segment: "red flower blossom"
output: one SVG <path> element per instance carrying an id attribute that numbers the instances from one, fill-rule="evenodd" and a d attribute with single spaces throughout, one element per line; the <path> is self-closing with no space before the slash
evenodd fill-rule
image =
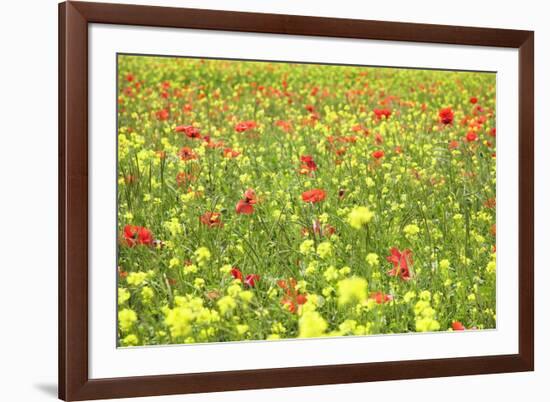
<path id="1" fill-rule="evenodd" d="M 391 110 L 387 109 L 374 109 L 373 111 L 375 115 L 375 116 L 379 121 L 383 117 L 388 120 L 391 115 Z"/>
<path id="2" fill-rule="evenodd" d="M 197 128 L 191 125 L 180 125 L 175 128 L 175 131 L 179 133 L 184 133 L 187 137 L 192 138 L 200 139 L 201 137 L 200 130 Z"/>
<path id="3" fill-rule="evenodd" d="M 245 201 L 249 203 L 250 204 L 254 204 L 257 202 L 256 195 L 255 191 L 252 189 L 250 188 L 246 190 L 244 194 Z"/>
<path id="4" fill-rule="evenodd" d="M 478 138 L 477 134 L 475 132 L 472 131 L 468 132 L 464 139 L 468 142 L 472 142 L 477 140 Z"/>
<path id="5" fill-rule="evenodd" d="M 256 195 L 254 190 L 249 188 L 245 192 L 243 196 L 245 198 L 240 200 L 239 201 L 236 206 L 236 212 L 239 214 L 244 214 L 248 215 L 253 213 L 254 209 L 253 205 L 257 203 Z"/>
<path id="6" fill-rule="evenodd" d="M 253 129 L 257 127 L 257 123 L 253 121 L 244 121 L 235 125 L 235 130 L 240 133 L 248 130 Z"/>
<path id="7" fill-rule="evenodd" d="M 325 191 L 321 189 L 311 189 L 313 190 L 309 190 L 302 193 L 302 200 L 305 202 L 316 203 L 321 201 L 325 199 L 326 195 Z"/>
<path id="8" fill-rule="evenodd" d="M 137 245 L 151 245 L 153 242 L 153 237 L 152 232 L 148 229 L 144 227 L 132 225 L 125 225 L 123 234 L 127 245 L 130 247 Z"/>
<path id="9" fill-rule="evenodd" d="M 236 213 L 239 214 L 251 215 L 254 211 L 254 206 L 244 200 L 240 199 L 242 200 L 239 200 L 236 206 Z"/>
<path id="10" fill-rule="evenodd" d="M 236 267 L 233 267 L 230 272 L 234 279 L 242 280 L 241 281 L 242 283 L 243 276 L 242 272 Z"/>
<path id="11" fill-rule="evenodd" d="M 492 137 L 496 137 L 496 128 L 492 128 L 489 132 L 489 135 Z"/>
<path id="12" fill-rule="evenodd" d="M 445 125 L 453 124 L 454 114 L 451 107 L 448 108 L 444 108 L 440 110 L 439 114 L 440 122 Z"/>
<path id="13" fill-rule="evenodd" d="M 223 222 L 221 222 L 221 214 L 216 212 L 207 212 L 200 216 L 200 222 L 205 225 L 209 227 L 223 227 Z"/>
<path id="14" fill-rule="evenodd" d="M 179 152 L 178 154 L 180 158 L 181 159 L 185 161 L 197 159 L 197 156 L 191 148 L 187 147 L 182 147 Z"/>
<path id="15" fill-rule="evenodd" d="M 380 291 L 375 292 L 371 293 L 369 298 L 373 300 L 378 304 L 382 304 L 393 300 L 393 296 L 389 294 L 386 294 Z"/>
<path id="16" fill-rule="evenodd" d="M 378 160 L 382 158 L 385 154 L 383 150 L 377 150 L 373 152 L 372 153 L 372 157 Z"/>
<path id="17" fill-rule="evenodd" d="M 411 279 L 410 267 L 413 263 L 412 258 L 412 252 L 409 248 L 402 251 L 401 253 L 397 247 L 392 247 L 390 250 L 391 255 L 387 257 L 387 261 L 391 262 L 394 268 L 388 271 L 388 275 L 393 276 L 398 276 L 402 279 L 407 281 Z"/>
<path id="18" fill-rule="evenodd" d="M 256 283 L 260 280 L 260 276 L 256 274 L 250 274 L 246 275 L 243 282 L 243 274 L 238 267 L 233 267 L 230 272 L 233 277 L 233 278 L 237 279 L 241 281 L 245 287 L 255 287 Z"/>
<path id="19" fill-rule="evenodd" d="M 449 143 L 448 148 L 451 150 L 458 148 L 459 144 L 459 142 L 455 140 L 451 140 Z"/>
<path id="20" fill-rule="evenodd" d="M 294 313 L 296 312 L 298 306 L 307 303 L 307 294 L 301 293 L 296 288 L 297 281 L 293 278 L 291 278 L 287 281 L 283 280 L 276 281 L 278 286 L 284 290 L 284 294 L 281 300 L 281 304 L 287 308 L 289 312 Z"/>
<path id="21" fill-rule="evenodd" d="M 364 136 L 368 136 L 369 134 L 369 130 L 362 125 L 360 124 L 358 124 L 352 127 L 352 131 L 357 132 L 362 132 Z"/>
<path id="22" fill-rule="evenodd" d="M 496 199 L 494 198 L 489 198 L 484 202 L 484 206 L 488 208 L 492 209 L 496 207 Z"/>
<path id="23" fill-rule="evenodd" d="M 336 228 L 328 224 L 321 226 L 320 220 L 316 219 L 313 222 L 312 227 L 304 227 L 301 229 L 301 233 L 304 237 L 312 233 L 321 236 L 329 237 L 336 233 Z"/>
<path id="24" fill-rule="evenodd" d="M 312 156 L 308 155 L 305 155 L 300 157 L 301 164 L 300 169 L 300 173 L 303 174 L 307 174 L 317 170 L 317 166 Z"/>
<path id="25" fill-rule="evenodd" d="M 180 187 L 184 187 L 191 182 L 195 180 L 195 177 L 190 174 L 188 174 L 184 172 L 179 172 L 176 176 L 176 182 L 179 188 Z"/>
<path id="26" fill-rule="evenodd" d="M 309 104 L 305 106 L 305 108 L 308 112 L 313 113 L 315 112 L 315 106 L 310 104 Z"/>
<path id="27" fill-rule="evenodd" d="M 282 120 L 280 120 L 276 122 L 275 125 L 280 128 L 284 131 L 286 132 L 290 132 L 292 128 L 292 126 L 290 122 Z"/>
<path id="28" fill-rule="evenodd" d="M 225 148 L 223 151 L 223 156 L 226 158 L 234 158 L 240 155 L 240 152 L 236 151 L 231 148 Z"/>
<path id="29" fill-rule="evenodd" d="M 119 276 L 121 279 L 125 279 L 128 275 L 128 272 L 127 272 L 122 269 L 123 268 L 119 266 L 118 269 Z"/>
<path id="30" fill-rule="evenodd" d="M 156 117 L 158 120 L 165 121 L 170 117 L 170 114 L 168 110 L 164 109 L 163 109 L 156 112 Z"/>
<path id="31" fill-rule="evenodd" d="M 453 330 L 456 331 L 464 331 L 466 329 L 463 324 L 459 321 L 453 321 L 451 325 Z"/>
<path id="32" fill-rule="evenodd" d="M 244 284 L 249 287 L 255 287 L 256 282 L 260 280 L 260 276 L 256 274 L 248 274 L 245 279 Z"/>
<path id="33" fill-rule="evenodd" d="M 472 104 L 476 104 L 478 101 L 477 97 L 471 97 L 470 99 L 470 103 Z"/>
<path id="34" fill-rule="evenodd" d="M 129 82 L 132 82 L 135 78 L 135 77 L 132 73 L 128 73 L 126 76 L 126 80 Z"/>
<path id="35" fill-rule="evenodd" d="M 221 148 L 225 146 L 225 144 L 223 140 L 217 141 L 213 141 L 210 136 L 206 135 L 202 137 L 205 142 L 207 143 L 207 147 L 211 149 Z"/>

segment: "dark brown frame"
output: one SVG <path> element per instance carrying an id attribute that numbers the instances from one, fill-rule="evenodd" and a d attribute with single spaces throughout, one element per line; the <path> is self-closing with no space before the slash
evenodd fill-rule
<path id="1" fill-rule="evenodd" d="M 67 401 L 91 399 L 128 397 L 328 384 L 525 371 L 534 371 L 534 32 L 527 31 L 311 17 L 161 7 L 75 2 L 59 4 L 59 397 Z M 207 373 L 99 379 L 89 379 L 88 372 L 88 63 L 88 27 L 89 23 L 100 23 L 317 36 L 506 47 L 519 49 L 519 281 L 519 354 L 505 355 L 373 363 L 300 367 Z"/>

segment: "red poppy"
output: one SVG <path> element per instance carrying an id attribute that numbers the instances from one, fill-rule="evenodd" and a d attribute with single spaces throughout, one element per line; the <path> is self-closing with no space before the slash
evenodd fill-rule
<path id="1" fill-rule="evenodd" d="M 125 225 L 123 234 L 127 245 L 130 247 L 137 245 L 151 245 L 153 242 L 153 237 L 152 232 L 148 229 L 144 227 L 132 225 Z"/>
<path id="2" fill-rule="evenodd" d="M 383 117 L 388 120 L 391 115 L 391 110 L 387 109 L 374 109 L 374 113 L 376 118 L 379 120 Z"/>
<path id="3" fill-rule="evenodd" d="M 305 107 L 308 112 L 313 113 L 315 112 L 315 106 L 310 104 L 308 105 L 305 106 Z"/>
<path id="4" fill-rule="evenodd" d="M 372 157 L 378 160 L 382 158 L 385 154 L 383 150 L 377 150 L 371 153 Z"/>
<path id="5" fill-rule="evenodd" d="M 257 201 L 256 194 L 254 190 L 250 188 L 246 190 L 243 196 L 244 196 L 246 202 L 250 204 L 255 204 Z"/>
<path id="6" fill-rule="evenodd" d="M 468 142 L 472 142 L 477 140 L 478 138 L 477 134 L 475 132 L 472 131 L 468 132 L 464 139 Z"/>
<path id="7" fill-rule="evenodd" d="M 238 267 L 233 267 L 230 272 L 233 277 L 234 278 L 239 280 L 243 283 L 245 287 L 255 287 L 256 283 L 260 280 L 260 276 L 256 274 L 250 274 L 246 275 L 243 282 L 243 274 Z"/>
<path id="8" fill-rule="evenodd" d="M 297 281 L 293 278 L 291 278 L 287 281 L 283 280 L 276 281 L 278 286 L 284 290 L 284 294 L 281 300 L 281 304 L 287 308 L 290 313 L 295 313 L 297 309 L 297 306 L 305 304 L 307 301 L 307 294 L 301 293 L 296 288 Z"/>
<path id="9" fill-rule="evenodd" d="M 451 107 L 448 108 L 444 108 L 440 110 L 439 114 L 440 122 L 445 125 L 453 124 L 454 114 Z"/>
<path id="10" fill-rule="evenodd" d="M 284 131 L 287 132 L 291 131 L 292 127 L 291 123 L 287 121 L 281 120 L 280 120 L 276 122 L 275 125 L 280 128 Z"/>
<path id="11" fill-rule="evenodd" d="M 380 291 L 375 292 L 371 293 L 369 298 L 373 300 L 378 304 L 382 304 L 393 300 L 393 296 L 389 294 L 386 294 Z"/>
<path id="12" fill-rule="evenodd" d="M 451 140 L 449 143 L 448 148 L 451 150 L 458 148 L 459 144 L 459 142 L 455 140 Z"/>
<path id="13" fill-rule="evenodd" d="M 205 225 L 209 227 L 223 227 L 223 222 L 221 222 L 221 214 L 216 212 L 207 212 L 200 216 L 200 222 Z"/>
<path id="14" fill-rule="evenodd" d="M 157 111 L 156 114 L 157 119 L 163 121 L 168 120 L 168 119 L 170 115 L 169 111 L 165 109 L 164 109 Z"/>
<path id="15" fill-rule="evenodd" d="M 184 187 L 191 182 L 195 180 L 195 177 L 190 174 L 188 174 L 184 172 L 179 172 L 176 176 L 176 182 L 179 188 L 180 187 Z"/>
<path id="16" fill-rule="evenodd" d="M 239 214 L 244 214 L 248 215 L 253 213 L 254 209 L 253 205 L 257 202 L 255 191 L 250 188 L 245 191 L 244 196 L 243 194 L 244 199 L 239 200 L 236 206 L 236 212 Z"/>
<path id="17" fill-rule="evenodd" d="M 240 152 L 234 150 L 230 148 L 225 148 L 223 151 L 223 156 L 226 158 L 234 158 L 240 155 Z"/>
<path id="18" fill-rule="evenodd" d="M 235 125 L 235 130 L 240 133 L 248 130 L 253 129 L 257 127 L 257 123 L 253 121 L 244 121 Z"/>
<path id="19" fill-rule="evenodd" d="M 360 124 L 358 124 L 352 127 L 352 131 L 357 132 L 361 132 L 364 134 L 362 135 L 368 136 L 369 134 L 369 130 L 362 125 Z"/>
<path id="20" fill-rule="evenodd" d="M 478 101 L 477 97 L 471 97 L 470 99 L 470 103 L 472 104 L 476 104 Z"/>
<path id="21" fill-rule="evenodd" d="M 128 73 L 126 76 L 126 80 L 129 82 L 132 82 L 135 78 L 135 77 L 132 73 Z"/>
<path id="22" fill-rule="evenodd" d="M 240 199 L 242 200 L 239 200 L 236 206 L 236 213 L 239 214 L 251 215 L 254 211 L 254 206 L 244 200 Z"/>
<path id="23" fill-rule="evenodd" d="M 242 281 L 243 277 L 243 275 L 241 271 L 237 267 L 233 267 L 230 272 L 234 279 L 237 279 Z"/>
<path id="24" fill-rule="evenodd" d="M 255 287 L 256 282 L 260 280 L 260 276 L 256 274 L 248 274 L 245 279 L 244 284 L 249 287 Z"/>
<path id="25" fill-rule="evenodd" d="M 301 164 L 300 168 L 300 172 L 301 174 L 305 174 L 310 173 L 317 170 L 317 166 L 312 156 L 308 155 L 305 155 L 300 157 Z"/>
<path id="26" fill-rule="evenodd" d="M 398 276 L 402 279 L 407 281 L 411 279 L 410 267 L 413 263 L 412 256 L 412 252 L 410 249 L 406 249 L 401 252 L 397 247 L 392 247 L 390 250 L 391 255 L 387 257 L 387 261 L 391 262 L 393 264 L 393 268 L 389 271 L 388 270 L 388 275 L 393 276 Z"/>
<path id="27" fill-rule="evenodd" d="M 304 237 L 312 233 L 322 236 L 329 237 L 336 233 L 336 228 L 328 224 L 321 226 L 320 220 L 316 219 L 313 221 L 312 228 L 304 227 L 301 229 L 301 233 Z"/>
<path id="28" fill-rule="evenodd" d="M 178 154 L 180 158 L 181 159 L 185 161 L 197 159 L 197 156 L 191 148 L 187 147 L 182 147 L 179 152 Z"/>
<path id="29" fill-rule="evenodd" d="M 180 125 L 175 128 L 175 131 L 179 133 L 184 133 L 187 137 L 192 138 L 200 139 L 201 137 L 200 130 L 197 128 L 191 125 Z"/>
<path id="30" fill-rule="evenodd" d="M 492 128 L 489 132 L 489 135 L 492 137 L 496 137 L 496 128 Z"/>
<path id="31" fill-rule="evenodd" d="M 316 203 L 321 201 L 325 199 L 326 195 L 325 191 L 321 189 L 311 189 L 313 190 L 309 190 L 302 193 L 302 200 L 305 202 Z"/>
<path id="32" fill-rule="evenodd" d="M 484 202 L 484 206 L 488 208 L 492 209 L 496 207 L 496 199 L 494 198 L 489 198 Z"/>
<path id="33" fill-rule="evenodd" d="M 119 266 L 118 269 L 119 276 L 121 279 L 125 279 L 128 275 L 128 272 L 127 272 L 122 269 L 123 268 Z"/>
<path id="34" fill-rule="evenodd" d="M 223 140 L 217 141 L 212 141 L 211 137 L 207 135 L 205 135 L 204 137 L 203 135 L 203 140 L 207 143 L 207 147 L 211 149 L 221 148 L 225 146 L 225 144 Z"/>
<path id="35" fill-rule="evenodd" d="M 339 148 L 335 150 L 336 155 L 338 156 L 342 156 L 346 154 L 347 150 L 347 148 L 343 147 L 345 148 Z"/>
<path id="36" fill-rule="evenodd" d="M 453 330 L 456 331 L 464 331 L 466 329 L 463 324 L 459 321 L 453 321 L 451 325 Z"/>

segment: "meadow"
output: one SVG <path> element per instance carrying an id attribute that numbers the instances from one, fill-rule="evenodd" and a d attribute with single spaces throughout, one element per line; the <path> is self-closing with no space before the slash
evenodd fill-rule
<path id="1" fill-rule="evenodd" d="M 118 55 L 118 345 L 131 346 L 419 332 L 480 330 L 496 328 L 496 131 L 495 126 L 496 76 L 491 73 L 405 69 Z"/>

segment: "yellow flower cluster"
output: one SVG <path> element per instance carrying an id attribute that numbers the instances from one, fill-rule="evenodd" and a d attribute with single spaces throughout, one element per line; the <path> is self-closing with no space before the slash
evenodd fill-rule
<path id="1" fill-rule="evenodd" d="M 431 297 L 431 293 L 426 290 L 420 293 L 420 300 L 416 304 L 414 308 L 416 330 L 419 332 L 427 332 L 438 331 L 440 328 L 440 324 L 435 318 L 435 310 L 431 306 L 430 301 Z"/>
<path id="2" fill-rule="evenodd" d="M 359 206 L 352 209 L 348 216 L 348 221 L 351 227 L 356 229 L 360 229 L 366 225 L 373 219 L 374 213 L 370 211 L 369 207 L 363 206 Z"/>
<path id="3" fill-rule="evenodd" d="M 360 303 L 366 301 L 367 295 L 367 281 L 365 278 L 357 277 L 350 277 L 342 280 L 338 282 L 337 286 L 338 300 L 338 304 L 341 306 L 352 303 Z"/>

